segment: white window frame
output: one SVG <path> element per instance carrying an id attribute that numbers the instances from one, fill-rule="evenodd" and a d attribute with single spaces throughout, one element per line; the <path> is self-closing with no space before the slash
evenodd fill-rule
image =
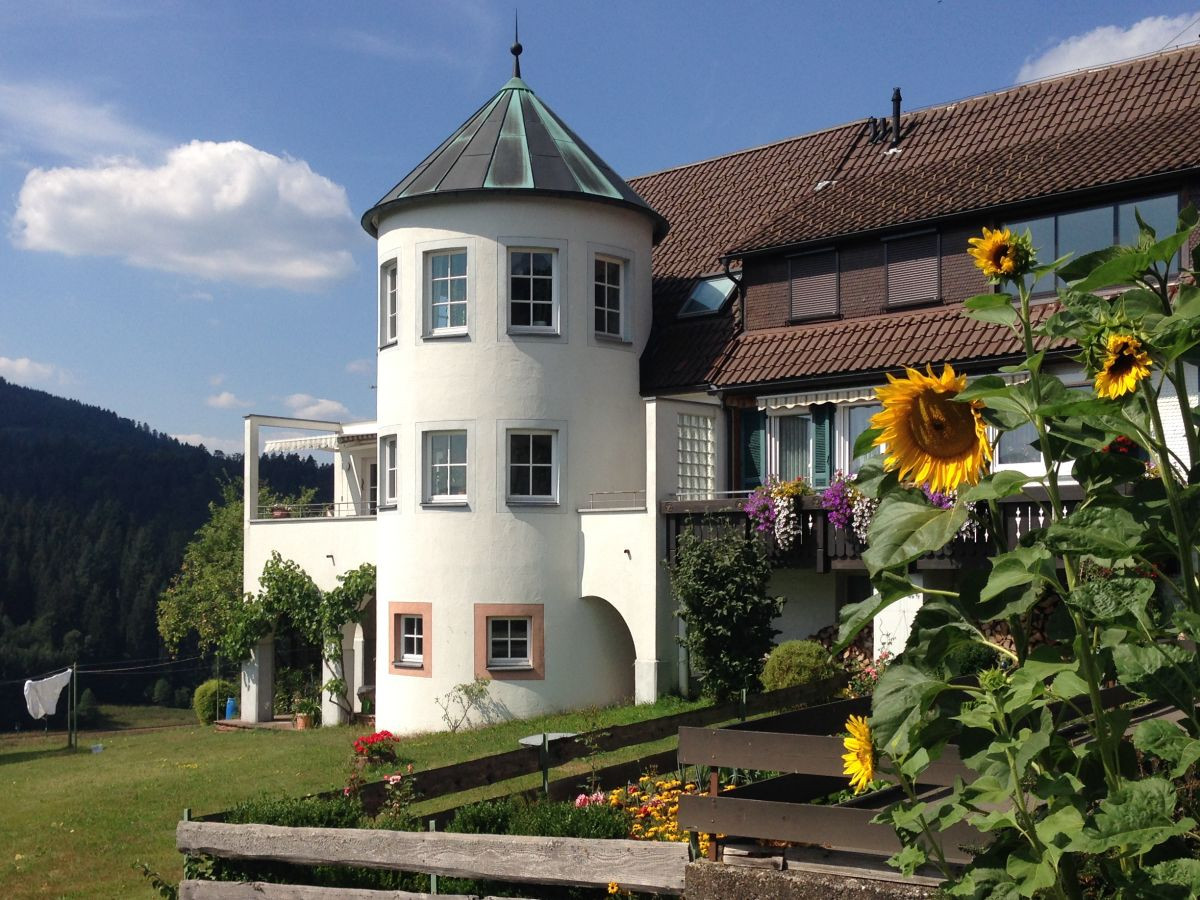
<path id="1" fill-rule="evenodd" d="M 423 493 L 424 503 L 431 505 L 466 505 L 470 491 L 470 474 L 471 464 L 470 447 L 471 443 L 469 430 L 462 428 L 448 428 L 422 431 L 422 461 L 424 489 Z M 459 434 L 464 438 L 464 462 L 449 461 L 443 464 L 434 464 L 433 459 L 433 441 L 444 437 L 448 439 Z M 449 491 L 451 476 L 451 469 L 458 467 L 463 468 L 463 492 L 439 494 L 434 493 L 435 478 L 434 469 L 443 467 L 447 468 L 446 486 Z M 449 443 L 446 449 L 449 456 Z"/>
<path id="2" fill-rule="evenodd" d="M 537 428 L 508 428 L 505 432 L 504 444 L 505 460 L 503 477 L 506 502 L 511 505 L 557 505 L 559 501 L 559 438 L 557 430 Z M 551 440 L 551 490 L 549 494 L 513 494 L 511 490 L 511 474 L 514 466 L 523 465 L 530 469 L 530 486 L 532 491 L 532 470 L 535 464 L 531 462 L 524 464 L 514 462 L 512 458 L 512 438 L 523 436 L 549 436 Z"/>
<path id="3" fill-rule="evenodd" d="M 592 332 L 599 340 L 618 341 L 628 341 L 629 276 L 630 268 L 629 259 L 603 252 L 595 252 L 592 256 L 592 263 L 589 269 L 590 323 Z M 596 304 L 595 291 L 597 286 L 603 284 L 607 288 L 613 286 L 607 282 L 596 281 L 595 265 L 601 262 L 618 266 L 620 280 L 618 287 L 618 306 L 617 310 L 618 328 L 616 332 L 596 328 L 595 314 L 603 308 Z M 606 305 L 603 309 L 605 313 L 607 330 L 607 318 L 611 311 Z"/>
<path id="4" fill-rule="evenodd" d="M 509 334 L 526 335 L 558 335 L 561 331 L 561 315 L 559 263 L 559 252 L 557 247 L 519 244 L 505 246 L 503 274 L 504 284 L 502 295 L 505 299 L 505 319 Z M 545 276 L 514 276 L 511 270 L 513 254 L 527 254 L 543 253 L 551 256 L 551 274 L 549 278 L 551 293 L 551 323 L 547 325 L 518 325 L 513 322 L 513 307 L 515 303 L 529 304 L 532 322 L 532 281 L 542 280 Z M 514 277 L 528 278 L 531 283 L 530 301 L 515 301 L 512 295 L 512 283 Z"/>
<path id="5" fill-rule="evenodd" d="M 400 624 L 400 640 L 398 644 L 399 653 L 397 659 L 393 661 L 394 665 L 403 666 L 422 665 L 424 661 L 424 618 L 420 613 L 398 613 Z M 410 653 L 406 650 L 409 639 L 412 639 L 415 652 Z M 416 626 L 416 630 L 409 630 L 414 622 Z"/>
<path id="6" fill-rule="evenodd" d="M 468 247 L 459 245 L 425 250 L 423 256 L 424 304 L 424 337 L 429 337 L 465 335 L 469 333 L 472 304 L 471 288 L 474 281 L 471 264 L 471 254 Z M 458 300 L 434 301 L 434 283 L 443 279 L 435 279 L 433 272 L 434 259 L 440 257 L 450 257 L 459 254 L 464 256 L 464 274 L 460 276 L 447 275 L 445 280 L 450 283 L 460 279 L 464 282 L 464 299 Z M 459 305 L 463 306 L 463 325 L 434 326 L 434 307 L 442 305 L 447 306 L 450 317 L 454 306 Z"/>
<path id="7" fill-rule="evenodd" d="M 384 263 L 380 270 L 380 347 L 388 346 L 398 341 L 398 323 L 399 267 L 397 258 Z"/>
<path id="8" fill-rule="evenodd" d="M 531 616 L 496 616 L 487 618 L 487 636 L 486 665 L 488 669 L 529 669 L 533 667 L 533 621 Z M 493 642 L 497 640 L 507 641 L 510 653 L 513 640 L 522 640 L 522 638 L 513 638 L 511 634 L 511 623 L 518 621 L 525 622 L 525 645 L 526 653 L 524 657 L 507 656 L 497 657 L 493 655 Z M 501 622 L 508 624 L 506 637 L 496 638 L 494 628 Z"/>
<path id="9" fill-rule="evenodd" d="M 380 486 L 382 497 L 379 504 L 386 507 L 394 507 L 398 503 L 399 487 L 398 444 L 397 435 L 391 435 L 381 438 L 379 455 L 381 461 L 382 477 Z"/>
<path id="10" fill-rule="evenodd" d="M 864 407 L 882 407 L 878 400 L 838 404 L 834 420 L 835 460 L 835 468 L 848 475 L 855 460 L 854 453 L 854 444 L 858 435 L 851 435 L 851 410 Z M 870 456 L 864 456 L 862 462 L 870 461 Z"/>

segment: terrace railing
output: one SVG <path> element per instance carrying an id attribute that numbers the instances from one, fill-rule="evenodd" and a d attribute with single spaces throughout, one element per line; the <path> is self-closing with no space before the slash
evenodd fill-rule
<path id="1" fill-rule="evenodd" d="M 799 498 L 798 504 L 799 532 L 790 548 L 783 550 L 777 547 L 770 535 L 765 535 L 772 563 L 778 566 L 815 569 L 818 573 L 839 569 L 863 570 L 861 555 L 865 548 L 853 533 L 834 527 L 816 495 Z M 688 528 L 703 539 L 733 533 L 751 535 L 755 526 L 743 509 L 745 497 L 741 493 L 701 499 L 671 498 L 660 503 L 660 511 L 665 521 L 668 560 L 674 561 L 680 535 Z M 917 568 L 930 569 L 981 566 L 993 551 L 990 528 L 982 509 L 957 538 L 945 547 L 928 555 L 917 563 Z M 999 507 L 1009 546 L 1015 546 L 1021 536 L 1045 523 L 1044 501 L 1031 491 L 1029 495 L 1000 501 Z M 1069 509 L 1077 499 L 1077 493 L 1068 488 L 1063 491 Z"/>
<path id="2" fill-rule="evenodd" d="M 320 503 L 283 503 L 259 505 L 256 510 L 256 521 L 261 520 L 309 519 L 351 517 L 368 517 L 376 515 L 377 503 L 370 501 L 357 501 Z"/>

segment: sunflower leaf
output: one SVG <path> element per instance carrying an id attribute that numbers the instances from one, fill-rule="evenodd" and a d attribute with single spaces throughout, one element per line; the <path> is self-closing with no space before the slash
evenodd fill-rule
<path id="1" fill-rule="evenodd" d="M 854 443 L 853 450 L 853 458 L 857 459 L 870 453 L 874 447 L 876 439 L 883 433 L 883 429 L 879 428 L 869 428 L 859 434 Z"/>
<path id="2" fill-rule="evenodd" d="M 1038 480 L 1035 476 L 1016 471 L 1006 470 L 993 473 L 984 478 L 977 484 L 962 494 L 962 499 L 967 503 L 973 503 L 981 501 L 1002 499 L 1022 492 L 1024 486 L 1030 482 Z"/>
<path id="3" fill-rule="evenodd" d="M 1150 264 L 1149 254 L 1144 251 L 1133 251 L 1126 248 L 1116 248 L 1121 251 L 1092 270 L 1088 276 L 1070 285 L 1074 291 L 1082 293 L 1124 284 L 1138 284 L 1137 278 Z"/>
<path id="4" fill-rule="evenodd" d="M 1142 752 L 1151 754 L 1171 764 L 1171 777 L 1176 778 L 1180 777 L 1194 764 L 1200 760 L 1200 741 L 1191 737 L 1175 724 L 1161 719 L 1154 719 L 1141 723 L 1134 731 L 1133 738 L 1134 746 Z"/>
<path id="5" fill-rule="evenodd" d="M 1018 314 L 1013 304 L 1013 298 L 1008 294 L 1002 293 L 979 294 L 965 301 L 966 315 L 970 318 L 983 322 L 1013 326 L 1018 322 Z"/>
<path id="6" fill-rule="evenodd" d="M 942 548 L 953 539 L 967 518 L 968 510 L 959 503 L 950 509 L 940 509 L 921 502 L 904 499 L 894 499 L 882 503 L 871 524 L 868 535 L 868 548 L 863 554 L 862 559 L 872 577 L 884 570 L 900 568 L 928 553 Z"/>
<path id="7" fill-rule="evenodd" d="M 843 651 L 857 636 L 861 630 L 874 620 L 875 616 L 897 601 L 920 591 L 907 578 L 894 572 L 884 572 L 874 580 L 876 592 L 865 600 L 844 606 L 841 611 L 837 645 L 831 651 L 835 656 Z"/>

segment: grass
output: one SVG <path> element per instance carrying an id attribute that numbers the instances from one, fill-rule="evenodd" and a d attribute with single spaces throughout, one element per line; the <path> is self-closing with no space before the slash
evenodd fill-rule
<path id="1" fill-rule="evenodd" d="M 66 751 L 62 734 L 0 737 L 0 785 L 4 798 L 0 820 L 0 890 L 4 897 L 131 898 L 157 896 L 133 864 L 143 861 L 173 884 L 182 878 L 182 858 L 174 848 L 174 828 L 186 806 L 198 815 L 223 810 L 242 800 L 263 794 L 296 796 L 342 786 L 357 727 L 322 728 L 303 732 L 262 730 L 221 732 L 192 723 L 176 727 L 162 727 L 164 714 L 191 711 L 101 707 L 106 720 L 148 730 L 81 734 L 81 752 Z M 696 708 L 699 704 L 666 697 L 653 705 L 619 707 L 538 717 L 455 734 L 431 734 L 405 739 L 401 752 L 421 770 L 516 748 L 518 737 L 542 731 L 582 731 L 648 719 Z M 604 764 L 637 757 L 638 751 L 604 755 Z M 588 768 L 582 761 L 555 773 L 561 775 Z M 104 747 L 101 752 L 88 752 L 93 744 Z"/>

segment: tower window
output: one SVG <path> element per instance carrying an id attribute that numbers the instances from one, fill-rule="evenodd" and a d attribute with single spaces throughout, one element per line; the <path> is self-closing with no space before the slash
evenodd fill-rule
<path id="1" fill-rule="evenodd" d="M 510 330 L 514 332 L 539 333 L 554 333 L 558 331 L 558 306 L 555 265 L 556 261 L 556 251 L 547 249 L 513 249 L 508 252 L 509 265 L 508 288 Z"/>
<path id="2" fill-rule="evenodd" d="M 604 337 L 625 338 L 625 261 L 611 257 L 596 255 L 594 259 L 594 326 L 596 334 Z"/>
<path id="3" fill-rule="evenodd" d="M 467 313 L 468 299 L 467 252 L 464 248 L 432 253 L 428 255 L 428 331 L 432 334 L 444 334 L 465 333 L 467 326 Z"/>

